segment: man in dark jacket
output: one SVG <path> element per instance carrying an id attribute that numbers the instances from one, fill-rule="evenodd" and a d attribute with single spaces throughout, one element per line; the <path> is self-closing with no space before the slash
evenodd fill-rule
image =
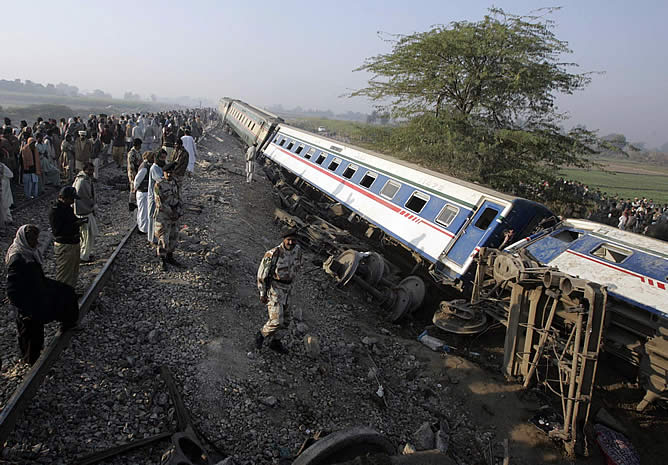
<path id="1" fill-rule="evenodd" d="M 61 189 L 58 199 L 53 205 L 49 213 L 49 220 L 54 238 L 54 254 L 56 261 L 56 280 L 76 288 L 78 278 L 80 259 L 80 226 L 86 222 L 88 218 L 76 218 L 72 206 L 75 200 L 79 199 L 75 187 L 67 186 Z"/>
<path id="2" fill-rule="evenodd" d="M 62 322 L 61 329 L 64 331 L 76 326 L 79 315 L 78 301 L 72 287 L 45 277 L 43 272 L 41 254 L 37 248 L 38 244 L 39 229 L 34 225 L 28 224 L 20 227 L 12 244 L 6 253 L 7 285 L 7 295 L 12 306 L 17 309 L 16 318 L 19 346 L 23 361 L 32 365 L 37 361 L 42 350 L 44 339 L 44 324 L 55 320 Z"/>

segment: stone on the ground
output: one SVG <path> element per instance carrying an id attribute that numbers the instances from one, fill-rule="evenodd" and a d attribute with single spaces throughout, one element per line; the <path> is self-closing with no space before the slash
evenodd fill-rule
<path id="1" fill-rule="evenodd" d="M 416 451 L 415 446 L 414 446 L 410 443 L 406 443 L 402 451 L 402 454 L 405 455 L 414 454 Z"/>
<path id="2" fill-rule="evenodd" d="M 435 448 L 435 436 L 433 431 L 429 422 L 425 422 L 414 432 L 412 437 L 414 446 L 417 451 L 430 450 Z"/>
<path id="3" fill-rule="evenodd" d="M 372 345 L 377 344 L 378 340 L 376 337 L 366 336 L 363 339 L 362 337 L 362 342 L 363 344 L 368 346 Z"/>
<path id="4" fill-rule="evenodd" d="M 261 398 L 260 401 L 262 404 L 270 407 L 274 407 L 278 402 L 277 398 L 274 396 L 266 396 L 268 397 Z"/>
<path id="5" fill-rule="evenodd" d="M 306 352 L 308 356 L 314 359 L 319 357 L 320 353 L 320 345 L 318 336 L 308 335 L 308 334 L 304 336 L 304 343 Z"/>

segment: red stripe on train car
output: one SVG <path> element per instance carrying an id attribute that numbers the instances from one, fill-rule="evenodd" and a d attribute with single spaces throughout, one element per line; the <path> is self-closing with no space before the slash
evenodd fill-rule
<path id="1" fill-rule="evenodd" d="M 358 192 L 381 204 L 395 212 L 400 214 L 403 216 L 414 216 L 394 205 L 376 196 L 372 193 L 362 189 L 356 185 L 342 179 L 320 167 L 312 165 L 299 157 L 288 151 L 272 143 L 276 148 L 287 155 L 328 176 Z M 455 235 L 448 231 L 441 229 L 418 217 L 414 220 L 419 223 L 421 222 L 426 224 L 441 233 L 452 238 Z"/>

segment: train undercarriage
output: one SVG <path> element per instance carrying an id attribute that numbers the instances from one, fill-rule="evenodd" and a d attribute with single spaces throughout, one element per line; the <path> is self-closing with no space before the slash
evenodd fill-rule
<path id="1" fill-rule="evenodd" d="M 537 386 L 554 395 L 555 404 L 561 407 L 560 419 L 548 433 L 553 438 L 562 440 L 568 453 L 586 452 L 583 430 L 589 419 L 600 356 L 603 350 L 632 367 L 647 392 L 636 408 L 640 412 L 656 399 L 664 397 L 668 386 L 668 350 L 666 320 L 634 308 L 609 296 L 604 286 L 562 273 L 557 269 L 544 266 L 525 253 L 512 253 L 482 248 L 476 258 L 477 267 L 471 293 L 464 293 L 436 282 L 429 272 L 430 264 L 413 251 L 358 215 L 322 193 L 294 174 L 268 161 L 265 170 L 275 189 L 275 200 L 281 206 L 276 212 L 276 219 L 297 228 L 302 241 L 308 246 L 328 257 L 322 265 L 340 287 L 352 282 L 368 292 L 382 309 L 387 320 L 397 322 L 417 311 L 422 319 L 436 307 L 432 322 L 443 331 L 459 334 L 479 334 L 495 321 L 505 326 L 504 356 L 502 370 L 507 378 L 521 383 L 526 388 Z"/>

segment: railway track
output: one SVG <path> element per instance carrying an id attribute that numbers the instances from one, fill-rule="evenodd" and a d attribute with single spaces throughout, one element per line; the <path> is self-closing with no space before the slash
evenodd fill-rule
<path id="1" fill-rule="evenodd" d="M 38 360 L 26 375 L 23 381 L 0 412 L 0 444 L 4 444 L 13 430 L 17 420 L 30 402 L 50 369 L 58 359 L 63 350 L 68 346 L 75 333 L 73 330 L 59 331 L 46 348 Z M 80 311 L 80 322 L 83 321 L 108 280 L 115 261 L 120 252 L 136 229 L 136 224 L 125 235 L 79 301 Z"/>

